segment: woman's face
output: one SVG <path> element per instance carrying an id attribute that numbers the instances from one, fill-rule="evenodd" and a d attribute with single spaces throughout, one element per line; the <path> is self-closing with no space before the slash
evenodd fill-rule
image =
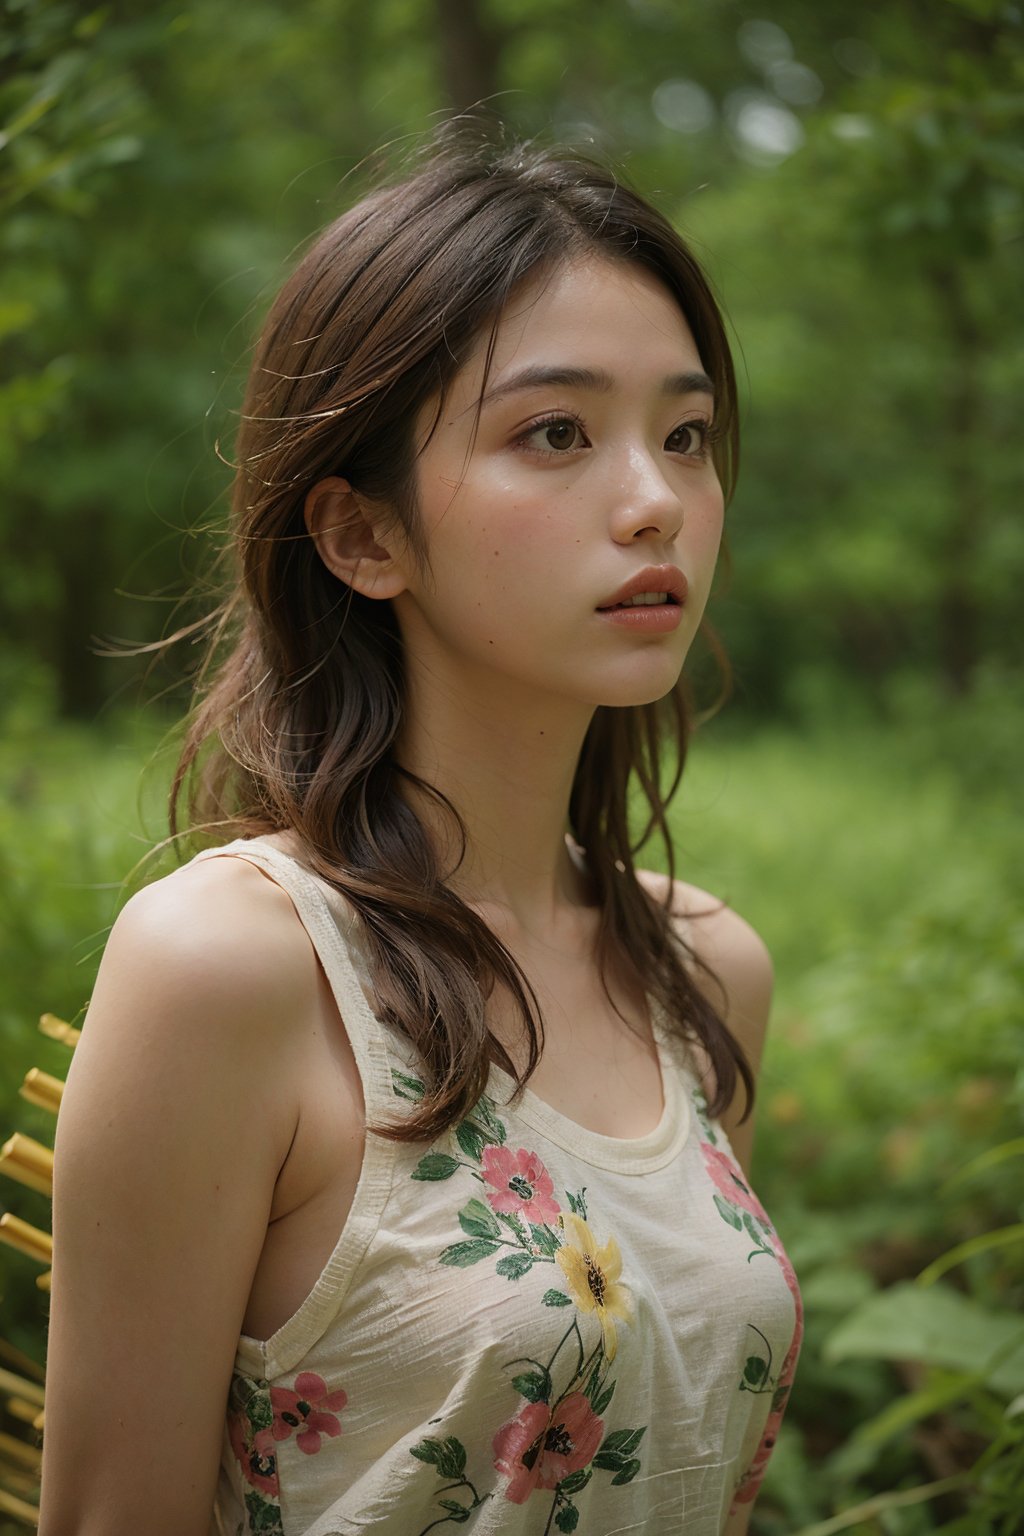
<path id="1" fill-rule="evenodd" d="M 644 268 L 597 257 L 570 263 L 518 294 L 501 318 L 489 374 L 485 380 L 486 335 L 456 378 L 432 436 L 436 401 L 425 408 L 418 423 L 417 500 L 429 557 L 430 571 L 405 570 L 406 587 L 392 600 L 408 654 L 438 677 L 491 690 L 520 689 L 595 706 L 643 704 L 661 697 L 675 685 L 707 600 L 722 531 L 723 495 L 710 454 L 714 401 L 690 328 L 671 294 Z M 653 566 L 668 582 L 683 577 L 682 606 L 605 611 L 624 584 Z M 660 584 L 653 575 L 640 583 L 649 592 Z"/>

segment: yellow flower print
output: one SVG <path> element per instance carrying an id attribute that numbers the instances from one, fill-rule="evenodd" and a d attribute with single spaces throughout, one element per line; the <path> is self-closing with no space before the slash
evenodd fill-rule
<path id="1" fill-rule="evenodd" d="M 630 1291 L 620 1280 L 622 1269 L 620 1250 L 614 1237 L 610 1237 L 605 1245 L 599 1249 L 587 1221 L 572 1213 L 563 1213 L 561 1220 L 567 1239 L 554 1256 L 565 1275 L 572 1300 L 581 1312 L 596 1312 L 601 1323 L 605 1355 L 609 1362 L 614 1359 L 617 1347 L 615 1319 L 631 1322 L 633 1309 Z"/>

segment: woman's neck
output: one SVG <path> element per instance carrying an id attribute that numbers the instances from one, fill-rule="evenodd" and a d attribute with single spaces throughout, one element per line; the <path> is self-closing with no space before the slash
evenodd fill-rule
<path id="1" fill-rule="evenodd" d="M 566 840 L 570 794 L 580 751 L 592 713 L 566 700 L 530 701 L 530 707 L 515 709 L 509 697 L 467 700 L 434 688 L 407 711 L 396 755 L 400 764 L 446 795 L 460 815 L 467 833 L 466 855 L 456 869 L 460 845 L 449 815 L 430 796 L 407 784 L 410 801 L 433 840 L 450 888 L 494 925 L 495 920 L 537 937 L 552 933 L 554 925 L 588 903 L 588 879 L 572 859 Z"/>

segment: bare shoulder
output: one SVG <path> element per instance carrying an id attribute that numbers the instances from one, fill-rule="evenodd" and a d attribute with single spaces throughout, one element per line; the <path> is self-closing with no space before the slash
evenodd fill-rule
<path id="1" fill-rule="evenodd" d="M 756 1000 L 761 997 L 770 998 L 773 981 L 773 970 L 770 954 L 762 938 L 747 921 L 720 899 L 692 884 L 677 879 L 672 882 L 671 912 L 679 921 L 680 931 L 697 956 L 716 976 L 730 998 Z M 638 881 L 663 904 L 667 893 L 668 877 L 660 872 L 638 871 Z"/>
<path id="2" fill-rule="evenodd" d="M 215 1100 L 222 1127 L 231 1106 L 260 1112 L 275 1176 L 292 1137 L 298 1113 L 297 1098 L 289 1086 L 296 1022 L 316 1006 L 318 975 L 312 946 L 286 894 L 246 861 L 225 856 L 185 867 L 139 891 L 118 915 L 104 952 L 80 1042 L 71 1065 L 62 1120 L 65 1131 L 95 1111 L 97 1101 L 117 1083 L 131 1083 L 134 1095 L 162 1107 L 177 1084 L 172 1111 L 180 1132 L 190 1135 Z"/>
<path id="3" fill-rule="evenodd" d="M 695 979 L 721 1010 L 731 1031 L 741 1043 L 755 1071 L 762 1055 L 773 986 L 773 968 L 768 948 L 754 928 L 724 902 L 696 886 L 677 879 L 672 884 L 670 911 L 678 922 L 681 933 L 706 971 L 698 971 Z M 637 880 L 663 904 L 668 892 L 668 876 L 658 872 L 638 871 Z"/>
<path id="4" fill-rule="evenodd" d="M 231 997 L 236 1013 L 238 1001 L 255 1006 L 258 1016 L 268 1019 L 280 1015 L 280 1001 L 294 997 L 296 985 L 311 974 L 312 947 L 286 893 L 245 859 L 225 856 L 188 865 L 141 890 L 125 906 L 112 929 L 103 965 L 133 974 L 142 967 L 151 980 L 170 982 L 179 1002 L 201 1005 L 205 1011 Z"/>

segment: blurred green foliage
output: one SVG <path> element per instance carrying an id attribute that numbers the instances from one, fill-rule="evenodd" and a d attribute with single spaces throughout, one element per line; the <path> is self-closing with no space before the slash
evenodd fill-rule
<path id="1" fill-rule="evenodd" d="M 912 0 L 871 10 L 850 1 L 775 0 L 768 20 L 750 0 L 384 0 L 376 7 L 322 0 L 303 6 L 122 0 L 88 10 L 67 0 L 1 0 L 0 327 L 8 358 L 0 391 L 0 469 L 8 549 L 0 584 L 11 633 L 0 655 L 0 682 L 14 683 L 26 651 L 39 661 L 62 711 L 88 717 L 124 682 L 125 669 L 93 655 L 92 637 L 153 640 L 206 557 L 198 529 L 220 524 L 233 423 L 251 333 L 298 244 L 360 194 L 376 146 L 410 147 L 438 113 L 483 98 L 520 131 L 594 142 L 681 223 L 711 265 L 736 328 L 744 377 L 746 461 L 732 520 L 737 575 L 717 614 L 754 711 L 800 710 L 806 696 L 841 675 L 881 704 L 891 677 L 925 672 L 963 696 L 985 660 L 1020 663 L 1015 607 L 1024 571 L 1024 530 L 1014 511 L 1016 415 L 1024 362 L 1014 324 L 1024 268 L 1024 34 L 1019 7 L 990 0 Z"/>
<path id="2" fill-rule="evenodd" d="M 63 1074 L 65 1053 L 33 1032 L 41 1010 L 79 1020 L 126 874 L 163 834 L 160 755 L 138 805 L 139 765 L 157 750 L 158 724 L 123 712 L 137 685 L 132 665 L 99 657 L 94 639 L 148 643 L 168 627 L 220 538 L 234 418 L 252 332 L 299 244 L 360 194 L 378 145 L 411 146 L 437 114 L 484 99 L 521 132 L 594 143 L 681 224 L 712 271 L 736 331 L 743 398 L 744 465 L 729 524 L 734 567 L 713 608 L 737 670 L 737 702 L 697 743 L 673 822 L 685 876 L 731 900 L 765 934 L 777 962 L 778 1003 L 759 1107 L 759 1183 L 805 1283 L 808 1339 L 786 1427 L 753 1521 L 757 1535 L 1014 1536 L 1024 1504 L 1021 1194 L 1024 833 L 1015 818 L 1024 709 L 1020 679 L 1024 528 L 1017 512 L 1024 181 L 1024 31 L 1019 7 L 999 0 L 901 0 L 894 5 L 737 0 L 312 0 L 307 4 L 178 0 L 0 0 L 0 514 L 6 555 L 0 566 L 0 917 L 0 1092 L 5 1125 L 47 1139 L 53 1125 L 15 1096 L 30 1064 Z M 5 1336 L 40 1359 L 42 1304 L 30 1262 L 0 1249 Z M 4 1203 L 45 1226 L 45 1201 L 11 1183 Z M 178 702 L 191 657 L 170 658 L 155 681 Z"/>

